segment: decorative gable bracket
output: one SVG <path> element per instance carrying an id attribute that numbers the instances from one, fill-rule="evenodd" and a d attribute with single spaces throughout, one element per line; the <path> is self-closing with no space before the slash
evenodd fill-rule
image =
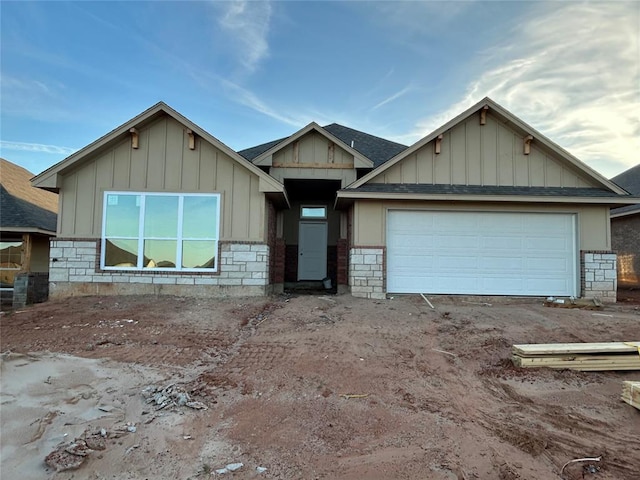
<path id="1" fill-rule="evenodd" d="M 441 152 L 441 144 L 443 137 L 442 133 L 435 138 L 434 151 L 435 154 L 440 154 Z"/>
<path id="2" fill-rule="evenodd" d="M 527 135 L 529 136 L 524 137 L 523 142 L 524 140 L 524 154 L 529 156 L 530 152 L 531 143 L 534 137 L 531 135 Z"/>
<path id="3" fill-rule="evenodd" d="M 131 133 L 131 146 L 134 150 L 139 148 L 139 133 L 137 129 L 135 128 L 130 128 L 129 132 Z"/>
<path id="4" fill-rule="evenodd" d="M 188 136 L 188 148 L 191 150 L 195 150 L 195 136 L 194 132 L 190 129 L 187 129 L 186 132 Z"/>

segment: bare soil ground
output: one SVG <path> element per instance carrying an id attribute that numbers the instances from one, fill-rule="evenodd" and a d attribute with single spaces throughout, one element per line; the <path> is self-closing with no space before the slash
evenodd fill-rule
<path id="1" fill-rule="evenodd" d="M 622 380 L 640 380 L 640 372 L 582 372 L 514 368 L 509 360 L 512 343 L 640 341 L 640 299 L 632 297 L 600 312 L 543 307 L 541 300 L 432 297 L 433 310 L 417 295 L 382 301 L 361 300 L 347 296 L 281 296 L 266 298 L 209 300 L 168 297 L 83 297 L 45 303 L 0 316 L 2 362 L 1 423 L 1 478 L 109 479 L 208 478 L 217 476 L 214 470 L 236 461 L 245 464 L 238 472 L 224 474 L 228 478 L 331 479 L 579 479 L 620 480 L 637 478 L 640 461 L 640 412 L 620 401 Z M 78 470 L 55 473 L 42 460 L 58 443 L 72 440 L 87 429 L 107 430 L 106 449 L 92 453 Z M 145 402 L 140 392 L 148 385 L 165 386 L 174 382 L 209 409 L 168 408 L 157 412 Z M 599 456 L 602 461 L 570 464 L 561 476 L 562 466 L 571 459 Z M 126 432 L 127 424 L 136 426 L 136 432 Z"/>

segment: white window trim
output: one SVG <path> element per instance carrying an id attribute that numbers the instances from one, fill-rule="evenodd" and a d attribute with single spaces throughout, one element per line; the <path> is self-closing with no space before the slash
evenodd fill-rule
<path id="1" fill-rule="evenodd" d="M 215 273 L 219 271 L 220 257 L 219 259 L 220 215 L 221 195 L 217 193 L 184 193 L 162 192 L 120 191 L 105 191 L 103 197 L 103 205 L 100 260 L 100 269 L 108 271 L 121 271 L 144 272 L 152 274 L 156 272 L 198 272 Z M 138 238 L 130 237 L 109 236 L 113 239 L 137 240 L 138 244 L 138 265 L 134 267 L 105 266 L 106 242 L 106 225 L 107 201 L 108 195 L 121 195 L 140 196 L 140 210 Z M 144 237 L 144 219 L 146 203 L 146 196 L 171 196 L 178 197 L 178 228 L 176 238 L 158 237 Z M 182 235 L 184 197 L 217 197 L 216 207 L 217 237 L 200 238 L 184 237 Z M 144 240 L 172 240 L 177 242 L 176 267 L 158 267 L 148 268 L 142 265 L 144 257 Z M 215 246 L 215 268 L 191 268 L 179 267 L 182 263 L 182 245 L 184 241 L 212 241 Z"/>

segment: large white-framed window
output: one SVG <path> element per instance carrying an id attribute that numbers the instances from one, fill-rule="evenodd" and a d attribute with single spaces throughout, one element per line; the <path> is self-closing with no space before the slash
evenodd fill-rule
<path id="1" fill-rule="evenodd" d="M 218 268 L 218 247 L 220 216 L 220 194 L 215 194 L 106 191 L 104 195 L 103 219 L 102 228 L 101 268 L 105 270 L 184 271 L 193 271 L 216 272 Z"/>

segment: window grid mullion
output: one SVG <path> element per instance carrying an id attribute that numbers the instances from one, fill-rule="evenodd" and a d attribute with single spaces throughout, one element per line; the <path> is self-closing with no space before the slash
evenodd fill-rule
<path id="1" fill-rule="evenodd" d="M 176 249 L 177 247 L 176 258 L 176 266 L 178 270 L 183 270 L 182 253 L 182 244 L 183 222 L 183 215 L 184 199 L 184 195 L 180 195 L 178 198 L 179 201 L 178 206 L 178 215 L 177 242 Z"/>
<path id="2" fill-rule="evenodd" d="M 144 265 L 143 266 L 144 256 L 144 223 L 146 203 L 146 195 L 142 194 L 139 195 L 140 201 L 140 216 L 139 221 L 138 244 L 138 250 L 137 269 L 142 269 Z"/>

